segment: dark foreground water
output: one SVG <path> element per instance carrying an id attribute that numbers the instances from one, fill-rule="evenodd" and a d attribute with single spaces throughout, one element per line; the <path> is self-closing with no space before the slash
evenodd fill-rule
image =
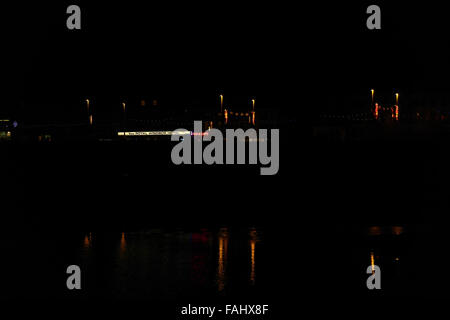
<path id="1" fill-rule="evenodd" d="M 306 297 L 304 301 L 340 301 L 384 297 L 448 297 L 447 288 L 450 282 L 444 273 L 448 264 L 448 172 L 446 168 L 450 160 L 445 143 L 425 144 L 386 142 L 367 144 L 327 144 L 303 147 L 302 141 L 289 141 L 281 146 L 280 174 L 269 177 L 259 176 L 259 166 L 199 167 L 192 166 L 176 167 L 170 163 L 170 145 L 158 146 L 143 144 L 110 145 L 10 146 L 1 160 L 8 173 L 3 180 L 2 232 L 0 272 L 3 276 L 1 298 L 61 299 L 65 301 L 76 299 L 138 299 L 186 304 L 231 301 L 238 303 L 256 303 L 295 308 L 299 296 Z M 66 290 L 67 266 L 79 265 L 82 271 L 82 288 L 79 292 Z M 381 290 L 367 290 L 367 269 L 372 263 L 381 267 Z"/>
<path id="2" fill-rule="evenodd" d="M 253 228 L 235 230 L 223 227 L 219 228 L 184 229 L 152 228 L 137 231 L 72 233 L 61 237 L 54 237 L 47 235 L 41 236 L 42 241 L 36 248 L 42 270 L 53 270 L 57 274 L 43 273 L 55 281 L 52 290 L 44 289 L 39 295 L 88 298 L 107 298 L 168 300 L 223 297 L 228 296 L 263 295 L 270 276 L 267 266 L 271 264 L 268 250 L 265 244 L 264 231 Z M 76 293 L 68 292 L 62 277 L 55 276 L 63 273 L 63 266 L 71 264 L 79 265 L 83 273 L 82 291 Z M 56 266 L 61 268 L 58 272 Z"/>
<path id="3" fill-rule="evenodd" d="M 305 228 L 298 225 L 285 226 L 282 230 L 267 227 L 261 228 L 248 227 L 178 228 L 151 227 L 141 230 L 117 232 L 60 232 L 56 230 L 37 231 L 11 230 L 4 232 L 5 237 L 1 244 L 2 256 L 1 272 L 4 276 L 1 294 L 1 298 L 105 299 L 142 299 L 168 302 L 208 302 L 233 301 L 277 304 L 280 300 L 287 301 L 307 292 L 309 299 L 339 299 L 368 297 L 448 297 L 447 287 L 450 282 L 445 276 L 448 242 L 445 227 L 429 225 L 385 225 L 365 226 L 359 225 L 311 226 Z M 82 269 L 82 290 L 70 292 L 66 287 L 66 268 L 74 263 Z M 366 286 L 367 270 L 373 264 L 379 266 L 382 273 L 382 290 L 368 290 Z"/>

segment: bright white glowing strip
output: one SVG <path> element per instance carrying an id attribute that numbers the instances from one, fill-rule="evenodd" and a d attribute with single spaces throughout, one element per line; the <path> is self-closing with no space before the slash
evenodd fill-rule
<path id="1" fill-rule="evenodd" d="M 190 135 L 191 133 L 190 131 L 184 130 L 186 131 L 179 130 L 177 131 L 148 131 L 128 132 L 118 132 L 118 136 L 157 136 L 176 135 Z"/>

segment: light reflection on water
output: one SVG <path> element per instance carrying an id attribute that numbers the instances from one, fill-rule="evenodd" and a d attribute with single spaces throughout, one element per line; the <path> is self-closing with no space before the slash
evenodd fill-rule
<path id="1" fill-rule="evenodd" d="M 121 251 L 122 252 L 126 250 L 126 245 L 125 234 L 126 233 L 122 232 L 121 237 L 120 247 Z"/>
<path id="2" fill-rule="evenodd" d="M 372 274 L 374 274 L 375 270 L 375 261 L 374 252 L 370 252 L 370 258 L 372 270 Z"/>
<path id="3" fill-rule="evenodd" d="M 227 295 L 232 290 L 245 290 L 257 284 L 256 264 L 258 252 L 264 250 L 261 241 L 261 231 L 256 228 L 249 229 L 246 233 L 226 227 L 218 229 L 202 229 L 193 231 L 183 230 L 166 231 L 161 229 L 153 229 L 137 232 L 122 232 L 108 237 L 94 232 L 85 234 L 80 245 L 80 258 L 83 264 L 82 268 L 92 276 L 88 278 L 85 288 L 96 294 L 100 292 L 110 294 L 116 297 L 164 297 L 172 298 L 180 295 L 214 293 L 220 295 Z M 110 280 L 100 284 L 95 274 L 100 272 Z M 115 252 L 113 244 L 115 240 L 117 245 Z M 228 264 L 231 257 L 233 264 Z"/>
<path id="4" fill-rule="evenodd" d="M 218 265 L 217 272 L 217 277 L 218 291 L 221 292 L 224 290 L 226 281 L 226 272 L 228 253 L 228 228 L 221 228 L 218 235 L 219 239 Z"/>
<path id="5" fill-rule="evenodd" d="M 258 233 L 256 229 L 251 229 L 250 232 L 250 240 L 251 260 L 250 284 L 254 285 L 256 280 L 255 265 L 256 259 L 255 255 L 256 249 L 256 243 L 257 243 L 259 239 L 258 237 Z"/>
<path id="6" fill-rule="evenodd" d="M 391 235 L 400 235 L 405 232 L 404 231 L 404 227 L 402 226 L 370 226 L 367 231 L 367 234 L 370 236 Z"/>
<path id="7" fill-rule="evenodd" d="M 449 281 L 436 271 L 447 265 L 448 226 L 430 227 L 419 225 L 378 225 L 374 226 L 340 225 L 327 228 L 311 228 L 300 235 L 307 241 L 298 241 L 298 233 L 288 233 L 289 228 L 235 228 L 231 227 L 196 229 L 181 228 L 177 229 L 152 228 L 136 232 L 123 231 L 82 233 L 75 231 L 59 235 L 57 242 L 52 233 L 42 233 L 37 236 L 44 241 L 28 241 L 21 247 L 10 241 L 6 248 L 8 255 L 17 252 L 16 259 L 25 247 L 33 246 L 30 254 L 40 261 L 40 271 L 44 274 L 42 282 L 48 296 L 64 295 L 71 299 L 75 292 L 67 292 L 60 284 L 66 282 L 66 275 L 56 272 L 72 264 L 80 265 L 82 272 L 82 289 L 76 297 L 128 298 L 173 300 L 183 298 L 246 297 L 277 295 L 281 291 L 272 289 L 292 286 L 294 275 L 301 273 L 304 265 L 309 264 L 312 268 L 304 287 L 322 292 L 358 294 L 405 295 L 449 295 L 446 291 Z M 382 291 L 378 293 L 372 290 L 368 292 L 366 285 L 368 266 L 380 266 L 382 274 Z M 333 264 L 337 275 L 341 275 L 338 286 L 329 286 L 328 281 L 322 286 L 323 273 L 320 267 L 328 265 L 330 257 L 338 263 Z M 11 278 L 10 288 L 17 286 L 17 294 L 22 294 L 27 285 L 16 286 L 23 269 L 7 268 L 9 264 L 2 264 L 6 274 L 16 272 L 17 276 Z M 293 250 L 306 249 L 303 255 L 292 255 Z M 26 292 L 29 296 L 35 292 Z M 49 278 L 53 283 L 47 284 Z"/>
<path id="8" fill-rule="evenodd" d="M 88 234 L 90 235 L 86 234 L 84 238 L 84 243 L 83 245 L 84 249 L 88 249 L 90 247 L 91 243 L 91 233 Z"/>
<path id="9" fill-rule="evenodd" d="M 406 225 L 374 225 L 366 228 L 365 233 L 366 237 L 362 243 L 358 245 L 359 256 L 365 255 L 366 257 L 369 252 L 369 258 L 366 263 L 371 266 L 372 274 L 375 274 L 375 266 L 378 266 L 382 275 L 382 287 L 383 291 L 371 292 L 371 294 L 393 295 L 404 294 L 410 295 L 412 290 L 410 283 L 414 283 L 417 275 L 416 271 L 417 269 L 414 264 L 414 247 L 419 244 L 414 241 L 414 237 L 418 236 L 417 232 L 413 233 Z M 405 258 L 406 263 L 400 264 L 401 256 Z"/>

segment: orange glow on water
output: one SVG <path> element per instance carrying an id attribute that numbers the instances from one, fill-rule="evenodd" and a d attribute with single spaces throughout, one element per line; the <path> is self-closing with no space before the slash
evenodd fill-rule
<path id="1" fill-rule="evenodd" d="M 126 233 L 122 232 L 120 244 L 120 252 L 123 253 L 126 251 L 126 243 L 125 234 Z"/>
<path id="2" fill-rule="evenodd" d="M 219 248 L 218 267 L 218 291 L 223 291 L 224 287 L 224 280 L 225 274 L 224 269 L 224 240 L 225 239 L 221 238 L 219 240 Z"/>
<path id="3" fill-rule="evenodd" d="M 229 123 L 228 122 L 228 111 L 226 108 L 224 111 L 225 124 Z"/>
<path id="4" fill-rule="evenodd" d="M 403 227 L 399 226 L 393 226 L 392 229 L 392 234 L 397 235 L 401 235 L 403 232 Z"/>
<path id="5" fill-rule="evenodd" d="M 382 231 L 380 227 L 378 226 L 371 226 L 370 228 L 369 226 L 368 232 L 370 236 L 377 236 L 381 235 Z"/>
<path id="6" fill-rule="evenodd" d="M 372 274 L 375 272 L 374 254 L 373 251 L 372 253 L 371 251 L 371 258 Z"/>
<path id="7" fill-rule="evenodd" d="M 255 282 L 255 246 L 256 242 L 255 240 L 251 240 L 250 242 L 251 250 L 251 266 L 250 281 L 253 285 Z"/>
<path id="8" fill-rule="evenodd" d="M 84 242 L 84 246 L 85 248 L 89 248 L 90 246 L 90 239 L 88 235 L 85 235 Z"/>
<path id="9" fill-rule="evenodd" d="M 257 231 L 255 229 L 251 229 L 253 230 L 250 230 L 250 261 L 251 265 L 249 266 L 251 267 L 250 271 L 250 275 L 249 279 L 251 284 L 254 285 L 256 276 L 255 270 L 255 266 L 256 260 L 255 258 L 256 244 L 259 239 Z"/>
<path id="10" fill-rule="evenodd" d="M 223 291 L 225 287 L 226 271 L 227 254 L 228 248 L 228 232 L 226 228 L 221 229 L 221 230 L 219 234 L 219 248 L 218 259 L 217 280 L 218 290 L 219 292 Z"/>

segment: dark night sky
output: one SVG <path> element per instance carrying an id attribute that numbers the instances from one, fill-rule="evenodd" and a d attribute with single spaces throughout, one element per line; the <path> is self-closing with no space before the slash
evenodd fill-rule
<path id="1" fill-rule="evenodd" d="M 394 4 L 376 2 L 382 9 L 382 30 L 370 31 L 365 28 L 367 2 L 358 4 L 326 3 L 306 4 L 243 2 L 169 3 L 161 5 L 132 1 L 111 4 L 76 1 L 51 5 L 36 3 L 32 5 L 18 4 L 6 11 L 8 15 L 1 23 L 5 24 L 7 60 L 6 75 L 9 79 L 5 93 L 5 108 L 16 110 L 20 107 L 21 113 L 32 113 L 35 109 L 51 111 L 88 96 L 103 97 L 118 97 L 133 95 L 155 95 L 172 99 L 174 104 L 182 104 L 188 101 L 214 102 L 219 89 L 238 97 L 257 96 L 260 105 L 283 108 L 310 109 L 311 104 L 318 108 L 317 96 L 362 94 L 372 87 L 387 90 L 423 90 L 449 87 L 447 76 L 450 70 L 450 52 L 446 12 L 444 6 L 427 2 L 421 5 L 406 2 Z M 82 31 L 69 31 L 65 26 L 67 4 L 79 4 L 82 10 Z"/>

